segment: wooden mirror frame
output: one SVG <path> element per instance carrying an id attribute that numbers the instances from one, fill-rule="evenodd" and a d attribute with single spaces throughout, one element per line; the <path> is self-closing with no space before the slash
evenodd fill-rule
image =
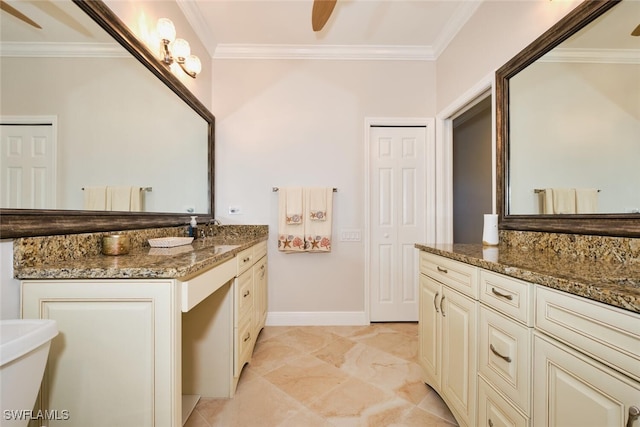
<path id="1" fill-rule="evenodd" d="M 190 214 L 130 212 L 132 213 L 99 211 L 18 209 L 0 209 L 0 238 L 11 238 L 136 229 L 177 226 L 187 224 Z M 77 5 L 148 69 L 163 82 L 182 100 L 195 110 L 208 124 L 208 178 L 210 210 L 209 214 L 197 214 L 204 222 L 214 217 L 214 205 L 214 135 L 215 119 L 211 112 L 188 90 L 184 84 L 167 69 L 155 56 L 101 0 L 71 0 Z"/>
<path id="2" fill-rule="evenodd" d="M 622 0 L 590 0 L 582 3 L 504 65 L 496 71 L 496 116 L 497 207 L 499 218 L 499 230 L 539 231 L 544 232 L 631 237 L 640 237 L 640 215 L 636 214 L 521 215 L 507 215 L 510 190 L 509 185 L 509 79 L 621 1 Z"/>

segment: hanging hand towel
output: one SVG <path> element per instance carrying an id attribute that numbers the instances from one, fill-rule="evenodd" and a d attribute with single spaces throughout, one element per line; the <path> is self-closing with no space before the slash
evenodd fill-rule
<path id="1" fill-rule="evenodd" d="M 100 186 L 96 187 L 84 187 L 84 210 L 106 210 L 106 194 L 107 188 L 104 186 Z"/>
<path id="2" fill-rule="evenodd" d="M 302 218 L 303 212 L 303 195 L 302 188 L 297 187 L 295 188 L 280 188 L 279 193 L 278 242 L 278 250 L 289 253 L 294 252 L 305 252 L 304 231 L 304 227 Z"/>
<path id="3" fill-rule="evenodd" d="M 575 189 L 576 197 L 576 213 L 581 214 L 588 214 L 597 212 L 598 193 L 597 189 L 587 188 L 585 189 Z"/>
<path id="4" fill-rule="evenodd" d="M 314 207 L 307 210 L 307 216 L 315 220 L 306 221 L 305 228 L 305 241 L 308 252 L 330 252 L 332 239 L 332 208 L 333 188 L 311 188 L 305 190 L 305 206 Z M 320 215 L 322 219 L 318 218 Z"/>
<path id="5" fill-rule="evenodd" d="M 575 189 L 571 188 L 553 188 L 553 212 L 556 214 L 576 214 L 576 196 Z"/>
<path id="6" fill-rule="evenodd" d="M 107 209 L 113 211 L 130 211 L 131 198 L 131 194 L 132 188 L 129 186 L 115 186 L 113 187 L 107 187 Z"/>

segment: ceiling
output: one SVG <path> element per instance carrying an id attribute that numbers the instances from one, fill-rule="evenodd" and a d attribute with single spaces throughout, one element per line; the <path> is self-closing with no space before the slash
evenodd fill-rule
<path id="1" fill-rule="evenodd" d="M 311 27 L 312 0 L 177 0 L 185 15 L 212 57 L 257 54 L 276 51 L 285 55 L 292 52 L 314 54 L 340 51 L 341 55 L 367 52 L 372 55 L 412 55 L 422 59 L 435 59 L 480 5 L 482 0 L 338 0 L 330 19 L 321 31 L 315 33 Z"/>

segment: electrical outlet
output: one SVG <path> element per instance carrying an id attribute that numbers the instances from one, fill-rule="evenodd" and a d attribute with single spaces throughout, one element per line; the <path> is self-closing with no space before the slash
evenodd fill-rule
<path id="1" fill-rule="evenodd" d="M 229 206 L 229 207 L 228 211 L 230 215 L 237 215 L 242 213 L 241 211 L 241 207 L 239 206 Z"/>
<path id="2" fill-rule="evenodd" d="M 361 241 L 361 234 L 360 229 L 342 229 L 340 235 L 340 240 L 343 241 L 353 242 L 357 242 Z"/>

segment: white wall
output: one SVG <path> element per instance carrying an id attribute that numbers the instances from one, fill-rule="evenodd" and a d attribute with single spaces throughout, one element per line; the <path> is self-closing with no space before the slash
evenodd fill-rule
<path id="1" fill-rule="evenodd" d="M 437 59 L 437 112 L 445 109 L 473 86 L 505 63 L 564 16 L 578 4 L 579 0 L 554 1 L 544 0 L 523 0 L 519 1 L 485 0 L 449 45 Z"/>
<path id="2" fill-rule="evenodd" d="M 310 312 L 364 312 L 364 243 L 340 242 L 338 238 L 341 229 L 364 229 L 364 117 L 432 117 L 435 112 L 434 64 L 430 62 L 275 60 L 214 60 L 214 101 L 213 112 L 216 117 L 216 217 L 227 223 L 269 224 L 270 288 L 269 311 L 273 313 Z M 271 191 L 273 186 L 329 186 L 339 188 L 334 198 L 333 251 L 329 254 L 281 254 L 276 248 L 278 194 Z M 241 206 L 242 215 L 228 215 L 228 206 Z"/>

